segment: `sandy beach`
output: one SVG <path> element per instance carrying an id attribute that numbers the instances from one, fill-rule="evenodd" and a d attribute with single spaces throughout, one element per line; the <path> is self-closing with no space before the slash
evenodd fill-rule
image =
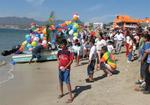
<path id="1" fill-rule="evenodd" d="M 137 61 L 132 62 L 134 63 L 128 64 L 125 57 L 125 54 L 121 54 L 116 56 L 118 60 L 118 69 L 120 72 L 119 74 L 104 78 L 102 77 L 103 73 L 102 71 L 96 71 L 94 76 L 95 78 L 95 82 L 93 83 L 86 83 L 85 80 L 87 78 L 86 71 L 87 65 L 87 61 L 84 61 L 80 62 L 84 65 L 77 67 L 75 67 L 75 62 L 72 66 L 71 77 L 72 87 L 74 91 L 75 98 L 72 104 L 70 105 L 149 105 L 150 101 L 150 96 L 148 95 L 144 95 L 143 93 L 134 91 L 135 84 L 133 83 L 138 79 L 139 71 L 139 62 Z M 14 77 L 13 79 L 1 85 L 0 90 L 0 105 L 66 105 L 66 101 L 68 98 L 67 94 L 64 98 L 60 99 L 57 99 L 59 93 L 57 69 L 57 63 L 56 61 L 52 61 L 50 62 L 37 63 L 27 64 L 16 64 L 15 66 L 15 70 L 13 71 Z M 66 86 L 64 84 L 65 92 L 67 92 Z"/>

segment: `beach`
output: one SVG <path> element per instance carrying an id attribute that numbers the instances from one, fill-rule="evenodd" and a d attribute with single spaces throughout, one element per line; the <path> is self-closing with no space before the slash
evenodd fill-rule
<path id="1" fill-rule="evenodd" d="M 102 77 L 103 73 L 102 71 L 95 71 L 94 77 L 96 82 L 92 83 L 86 83 L 85 80 L 87 78 L 86 71 L 87 65 L 87 61 L 84 61 L 80 62 L 84 65 L 77 67 L 75 67 L 75 62 L 72 66 L 71 77 L 72 86 L 75 97 L 74 102 L 70 104 L 73 105 L 149 105 L 150 101 L 149 99 L 149 95 L 145 95 L 141 92 L 138 92 L 134 91 L 135 86 L 135 82 L 138 78 L 139 70 L 139 66 L 140 66 L 138 61 L 134 61 L 133 63 L 129 64 L 127 62 L 125 56 L 125 54 L 119 54 L 121 55 L 117 55 L 118 63 L 118 69 L 120 72 L 119 74 L 104 78 Z M 61 99 L 56 98 L 59 96 L 58 78 L 57 61 L 51 61 L 49 62 L 36 63 L 28 64 L 17 64 L 16 63 L 15 68 L 12 72 L 14 74 L 14 78 L 3 84 L 1 84 L 0 91 L 0 105 L 66 105 L 66 100 L 68 99 L 68 95 L 67 95 Z M 67 93 L 66 84 L 65 86 L 64 84 L 65 90 L 66 95 Z"/>

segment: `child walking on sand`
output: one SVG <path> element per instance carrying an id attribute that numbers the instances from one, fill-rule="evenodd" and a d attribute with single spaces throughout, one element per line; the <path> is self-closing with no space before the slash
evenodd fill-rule
<path id="1" fill-rule="evenodd" d="M 72 91 L 70 81 L 70 73 L 71 65 L 73 61 L 74 58 L 73 53 L 70 52 L 67 48 L 67 43 L 66 39 L 63 39 L 62 42 L 62 49 L 58 51 L 57 58 L 58 56 L 58 62 L 59 66 L 58 67 L 59 71 L 59 75 L 60 91 L 61 93 L 58 98 L 62 98 L 64 96 L 63 89 L 63 82 L 65 82 L 67 86 L 69 93 L 70 99 L 68 99 L 67 103 L 71 103 L 73 100 L 72 92 L 70 91 Z"/>

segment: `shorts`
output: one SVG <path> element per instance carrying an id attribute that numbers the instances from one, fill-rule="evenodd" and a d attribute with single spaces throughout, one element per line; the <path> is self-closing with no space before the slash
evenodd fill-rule
<path id="1" fill-rule="evenodd" d="M 70 82 L 70 70 L 67 70 L 63 71 L 59 70 L 59 78 L 60 82 L 66 82 L 64 83 L 69 84 Z"/>
<path id="2" fill-rule="evenodd" d="M 39 59 L 41 58 L 41 55 L 39 54 L 32 54 L 32 59 L 36 58 Z"/>
<path id="3" fill-rule="evenodd" d="M 87 70 L 87 74 L 90 75 L 94 73 L 94 71 L 96 60 L 92 60 L 91 62 L 92 63 L 88 65 Z"/>

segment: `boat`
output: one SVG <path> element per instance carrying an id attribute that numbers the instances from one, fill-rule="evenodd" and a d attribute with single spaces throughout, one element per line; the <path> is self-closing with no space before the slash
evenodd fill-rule
<path id="1" fill-rule="evenodd" d="M 57 54 L 58 50 L 52 51 L 44 50 L 43 52 L 42 50 L 41 57 L 41 58 L 37 60 L 37 58 L 35 58 L 31 61 L 40 61 L 38 62 L 45 61 L 52 61 L 57 60 Z M 32 53 L 26 53 L 24 54 L 16 54 L 12 56 L 12 60 L 17 63 L 25 63 L 29 62 L 32 57 Z"/>

